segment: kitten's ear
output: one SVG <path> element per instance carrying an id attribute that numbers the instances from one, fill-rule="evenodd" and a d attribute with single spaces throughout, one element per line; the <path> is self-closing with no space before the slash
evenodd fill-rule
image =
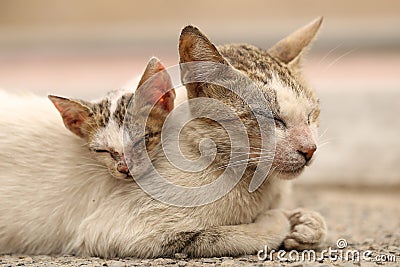
<path id="1" fill-rule="evenodd" d="M 157 58 L 153 57 L 149 61 L 140 81 L 138 85 L 138 89 L 141 93 L 148 103 L 153 105 L 168 113 L 174 108 L 174 101 L 176 95 L 172 85 L 171 79 L 165 68 L 162 64 Z"/>
<path id="2" fill-rule="evenodd" d="M 179 41 L 179 47 L 180 63 L 183 63 L 195 61 L 207 61 L 219 63 L 223 64 L 227 64 L 226 60 L 221 55 L 216 48 L 204 34 L 197 28 L 189 25 L 184 28 L 181 33 Z"/>
<path id="3" fill-rule="evenodd" d="M 323 17 L 321 17 L 316 19 L 307 25 L 299 29 L 280 41 L 268 50 L 269 54 L 277 59 L 282 62 L 289 65 L 298 65 L 302 54 L 306 51 L 315 37 L 323 21 Z"/>
<path id="4" fill-rule="evenodd" d="M 53 103 L 61 115 L 65 126 L 72 132 L 82 138 L 87 138 L 87 133 L 83 126 L 89 122 L 91 111 L 89 107 L 77 101 L 53 95 L 48 96 Z"/>

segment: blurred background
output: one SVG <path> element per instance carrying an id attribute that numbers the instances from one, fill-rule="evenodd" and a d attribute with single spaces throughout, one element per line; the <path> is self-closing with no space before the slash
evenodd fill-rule
<path id="1" fill-rule="evenodd" d="M 400 68 L 400 1 L 348 1 L 344 0 L 328 1 L 196 1 L 138 1 L 118 0 L 114 1 L 94 0 L 81 1 L 49 0 L 25 1 L 21 0 L 0 0 L 0 89 L 13 92 L 32 92 L 42 95 L 52 93 L 67 96 L 94 99 L 101 97 L 109 90 L 128 85 L 134 87 L 150 56 L 158 56 L 167 67 L 178 63 L 177 42 L 181 28 L 188 24 L 196 25 L 216 44 L 235 42 L 244 42 L 267 48 L 291 32 L 322 15 L 325 19 L 317 40 L 308 55 L 304 67 L 305 75 L 321 99 L 322 110 L 321 143 L 315 163 L 297 182 L 302 183 L 344 186 L 400 188 Z"/>

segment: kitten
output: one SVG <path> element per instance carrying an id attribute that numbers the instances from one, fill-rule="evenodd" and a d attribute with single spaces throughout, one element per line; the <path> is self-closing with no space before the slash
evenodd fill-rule
<path id="1" fill-rule="evenodd" d="M 121 179 L 128 179 L 130 176 L 123 158 L 123 145 L 122 126 L 126 112 L 135 112 L 128 104 L 139 92 L 146 105 L 154 105 L 146 125 L 146 144 L 151 159 L 153 151 L 160 143 L 160 133 L 164 120 L 173 107 L 175 94 L 173 90 L 165 92 L 171 88 L 171 82 L 166 72 L 151 78 L 165 69 L 157 59 L 153 58 L 149 62 L 135 94 L 124 91 L 113 92 L 100 101 L 90 102 L 50 96 L 51 100 L 61 114 L 64 124 L 73 134 L 65 130 L 57 113 L 48 99 L 35 96 L 17 96 L 0 92 L 5 103 L 0 107 L 0 155 L 2 159 L 0 163 L 0 254 L 9 253 L 49 254 L 69 252 L 66 248 L 74 239 L 82 222 L 89 217 L 109 200 L 116 188 L 125 186 Z M 139 176 L 144 167 L 131 169 L 133 177 Z"/>
<path id="2" fill-rule="evenodd" d="M 115 90 L 108 93 L 105 99 L 94 102 L 90 102 L 82 100 L 74 100 L 51 95 L 49 97 L 61 115 L 65 126 L 73 133 L 87 141 L 87 146 L 99 163 L 107 167 L 111 175 L 117 179 L 126 180 L 132 179 L 132 177 L 124 157 L 123 135 L 125 114 L 129 105 L 134 97 L 134 93 L 127 90 Z M 174 89 L 164 94 L 156 105 L 147 123 L 145 134 L 147 150 L 151 152 L 154 147 L 160 143 L 161 128 L 166 116 L 173 108 L 173 103 L 175 96 Z M 142 78 L 138 85 L 138 89 L 155 73 L 163 70 L 164 68 L 158 60 L 154 58 L 150 60 Z M 156 99 L 151 99 L 159 96 L 155 92 L 154 80 L 149 82 L 142 90 L 147 89 L 149 94 L 145 95 L 149 100 L 156 101 Z M 140 170 L 138 169 L 132 173 L 136 176 L 140 176 Z M 166 81 L 167 88 L 172 86 L 170 82 Z M 160 110 L 162 100 L 163 107 Z"/>

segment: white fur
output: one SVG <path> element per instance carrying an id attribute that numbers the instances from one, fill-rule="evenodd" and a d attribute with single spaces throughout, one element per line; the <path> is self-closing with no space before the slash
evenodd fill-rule
<path id="1" fill-rule="evenodd" d="M 301 121 L 307 121 L 307 114 L 311 111 L 311 107 L 309 101 L 305 98 L 301 97 L 297 97 L 295 91 L 291 88 L 287 87 L 275 73 L 268 85 L 276 91 L 279 105 L 281 112 L 281 116 L 293 123 Z"/>
<path id="2" fill-rule="evenodd" d="M 107 147 L 112 147 L 115 151 L 119 151 L 122 152 L 123 150 L 123 144 L 122 140 L 123 132 L 123 127 L 120 127 L 116 121 L 112 118 L 111 118 L 108 124 L 103 128 L 99 129 L 96 133 L 94 138 L 97 142 L 102 144 Z"/>
<path id="3" fill-rule="evenodd" d="M 63 252 L 66 243 L 70 242 L 83 219 L 98 208 L 101 199 L 107 196 L 99 193 L 100 189 L 105 186 L 110 187 L 110 180 L 107 170 L 94 161 L 83 141 L 65 129 L 60 116 L 50 101 L 46 98 L 32 97 L 18 97 L 1 93 L 4 104 L 1 108 L 0 125 L 0 153 L 1 157 L 0 168 L 0 253 L 20 252 L 37 253 L 48 253 Z"/>
<path id="4" fill-rule="evenodd" d="M 114 90 L 108 93 L 107 96 L 107 97 L 111 104 L 110 110 L 112 114 L 115 110 L 116 110 L 118 102 L 118 99 L 124 95 L 124 94 L 132 92 L 130 91 L 132 90 L 124 89 L 120 89 L 118 90 Z"/>
<path id="5" fill-rule="evenodd" d="M 103 150 L 110 150 L 111 153 L 93 153 L 97 160 L 108 168 L 111 175 L 118 179 L 131 179 L 131 177 L 127 177 L 127 175 L 123 173 L 119 172 L 117 168 L 119 161 L 113 158 L 110 154 L 115 152 L 122 156 L 124 150 L 123 145 L 123 132 L 124 128 L 115 120 L 114 116 L 111 115 L 106 126 L 97 128 L 94 133 L 90 145 L 92 149 Z M 109 101 L 110 105 L 110 114 L 114 114 L 118 106 L 118 102 L 121 97 L 125 94 L 130 93 L 130 91 L 125 89 L 120 89 L 109 92 L 106 97 Z M 100 99 L 98 102 L 102 101 L 104 99 Z"/>
<path id="6" fill-rule="evenodd" d="M 302 164 L 303 158 L 298 153 L 302 146 L 308 146 L 316 143 L 318 127 L 314 122 L 309 123 L 308 117 L 315 107 L 313 103 L 305 96 L 302 93 L 298 94 L 291 88 L 287 87 L 279 78 L 276 74 L 273 74 L 270 83 L 267 85 L 274 88 L 280 109 L 279 115 L 282 120 L 285 121 L 286 126 L 284 129 L 277 127 L 276 130 L 276 142 L 275 159 L 274 166 L 280 166 L 276 169 L 278 170 L 286 165 L 290 168 L 289 163 L 295 165 Z M 299 173 L 295 173 L 295 175 L 281 172 L 280 174 L 282 179 L 291 179 L 297 177 Z"/>

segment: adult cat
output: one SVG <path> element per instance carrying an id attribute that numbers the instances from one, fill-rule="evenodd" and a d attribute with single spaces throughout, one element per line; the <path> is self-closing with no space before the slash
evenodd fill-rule
<path id="1" fill-rule="evenodd" d="M 277 209 L 288 185 L 287 179 L 296 178 L 311 161 L 316 148 L 315 137 L 318 124 L 319 108 L 318 101 L 312 89 L 307 86 L 300 75 L 300 56 L 313 39 L 323 20 L 318 19 L 285 38 L 267 51 L 248 45 L 228 45 L 216 48 L 199 30 L 191 26 L 185 27 L 180 36 L 179 50 L 183 80 L 192 76 L 210 76 L 234 85 L 252 98 L 265 100 L 257 104 L 268 106 L 272 110 L 276 127 L 276 151 L 269 177 L 255 192 L 249 192 L 250 177 L 254 172 L 254 165 L 249 164 L 240 182 L 225 195 L 213 202 L 202 201 L 222 188 L 201 190 L 201 186 L 213 184 L 227 167 L 232 145 L 226 131 L 220 124 L 201 117 L 187 122 L 179 132 L 179 149 L 186 159 L 195 160 L 217 148 L 214 160 L 205 170 L 197 171 L 180 169 L 161 151 L 152 163 L 161 177 L 178 186 L 174 187 L 155 178 L 158 174 L 151 170 L 137 181 L 143 188 L 150 189 L 151 197 L 138 194 L 135 183 L 113 194 L 113 203 L 108 203 L 81 226 L 83 230 L 74 250 L 87 255 L 148 257 L 170 256 L 179 251 L 193 257 L 205 257 L 256 253 L 267 245 L 269 249 L 275 249 L 282 244 L 288 249 L 317 248 L 325 238 L 326 226 L 323 218 L 316 212 L 303 210 L 285 211 Z M 241 118 L 249 136 L 251 149 L 250 157 L 260 159 L 259 137 L 252 113 L 239 98 L 221 86 L 202 82 L 186 84 L 189 99 L 215 99 L 229 107 Z M 194 61 L 215 63 L 233 68 L 233 72 L 238 74 L 237 80 L 232 80 L 213 68 L 197 68 L 189 63 Z M 241 83 L 240 74 L 256 84 L 257 90 L 250 91 Z M 212 106 L 190 106 L 192 113 L 197 108 L 208 110 L 212 114 L 220 112 Z M 199 151 L 199 143 L 206 139 L 213 139 L 215 146 L 201 146 L 205 150 Z M 124 220 L 101 220 L 107 218 L 116 217 Z M 233 161 L 233 165 L 242 163 Z M 179 120 L 179 113 L 174 119 Z M 164 148 L 169 146 L 167 141 Z"/>

